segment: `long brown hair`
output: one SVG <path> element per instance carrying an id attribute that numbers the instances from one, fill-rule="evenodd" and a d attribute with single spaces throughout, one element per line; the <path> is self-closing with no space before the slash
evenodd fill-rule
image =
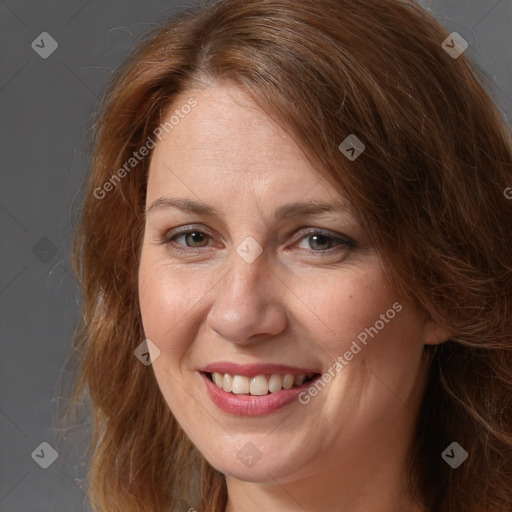
<path id="1" fill-rule="evenodd" d="M 76 371 L 72 408 L 84 392 L 89 392 L 94 423 L 88 479 L 88 495 L 95 510 L 127 512 L 185 510 L 224 512 L 227 496 L 225 476 L 210 466 L 179 427 L 162 396 L 151 368 L 140 363 L 133 351 L 144 339 L 138 302 L 137 279 L 140 246 L 144 227 L 145 191 L 150 155 L 127 168 L 126 163 L 153 135 L 178 94 L 225 81 L 241 86 L 293 137 L 322 174 L 349 198 L 360 222 L 368 232 L 392 283 L 450 333 L 446 343 L 424 348 L 432 363 L 408 465 L 410 489 L 429 512 L 510 512 L 512 508 L 512 202 L 503 191 L 512 186 L 512 143 L 510 133 L 492 98 L 492 85 L 464 53 L 455 59 L 441 46 L 449 33 L 422 8 L 406 0 L 223 0 L 184 10 L 142 41 L 109 83 L 94 131 L 94 153 L 79 224 L 73 241 L 74 270 L 83 295 L 82 315 L 69 359 Z M 455 440 L 470 454 L 467 462 L 452 470 L 440 454 Z M 351 133 L 365 143 L 365 153 L 350 162 L 337 147 Z"/>

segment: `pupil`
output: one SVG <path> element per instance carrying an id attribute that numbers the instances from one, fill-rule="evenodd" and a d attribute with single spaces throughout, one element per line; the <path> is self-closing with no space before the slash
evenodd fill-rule
<path id="1" fill-rule="evenodd" d="M 317 244 L 319 239 L 320 239 L 320 245 L 322 245 L 322 238 L 329 247 L 329 243 L 328 239 L 329 238 L 324 235 L 314 235 L 311 237 L 313 240 L 313 244 L 310 243 L 310 245 L 313 249 L 314 248 L 313 245 Z"/>
<path id="2" fill-rule="evenodd" d="M 192 241 L 192 243 L 199 243 L 202 241 L 200 240 L 195 240 L 192 238 L 198 237 L 201 239 L 204 235 L 201 233 L 194 232 L 187 234 L 187 237 L 194 237 L 188 239 Z"/>

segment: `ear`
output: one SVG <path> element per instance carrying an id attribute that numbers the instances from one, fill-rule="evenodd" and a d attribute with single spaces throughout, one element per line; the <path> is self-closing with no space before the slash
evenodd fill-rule
<path id="1" fill-rule="evenodd" d="M 446 329 L 441 326 L 433 320 L 427 320 L 425 325 L 424 334 L 424 341 L 425 345 L 438 345 L 448 340 L 449 335 Z"/>

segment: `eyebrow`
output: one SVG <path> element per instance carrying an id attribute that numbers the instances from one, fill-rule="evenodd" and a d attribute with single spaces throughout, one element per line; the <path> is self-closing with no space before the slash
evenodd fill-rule
<path id="1" fill-rule="evenodd" d="M 340 203 L 327 203 L 314 201 L 308 202 L 295 202 L 282 205 L 274 212 L 274 218 L 278 221 L 294 219 L 298 217 L 319 215 L 323 213 L 336 212 L 345 212 L 350 209 L 346 204 Z M 218 210 L 203 202 L 185 198 L 176 198 L 160 197 L 154 201 L 147 210 L 147 214 L 157 210 L 175 208 L 188 212 L 220 218 L 223 217 Z"/>

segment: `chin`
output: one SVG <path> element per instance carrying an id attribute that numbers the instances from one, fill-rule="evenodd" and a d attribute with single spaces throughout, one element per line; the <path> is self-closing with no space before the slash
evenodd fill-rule
<path id="1" fill-rule="evenodd" d="M 225 443 L 221 453 L 210 453 L 205 457 L 212 466 L 224 475 L 232 477 L 238 480 L 256 483 L 275 483 L 275 479 L 285 480 L 300 467 L 304 467 L 304 453 L 296 458 L 287 453 L 279 452 L 277 446 L 283 446 L 284 440 L 277 442 L 274 438 L 274 443 L 269 442 L 268 435 L 264 434 L 260 441 L 255 440 L 251 441 L 246 435 L 240 442 Z M 267 440 L 265 445 L 265 437 Z"/>

